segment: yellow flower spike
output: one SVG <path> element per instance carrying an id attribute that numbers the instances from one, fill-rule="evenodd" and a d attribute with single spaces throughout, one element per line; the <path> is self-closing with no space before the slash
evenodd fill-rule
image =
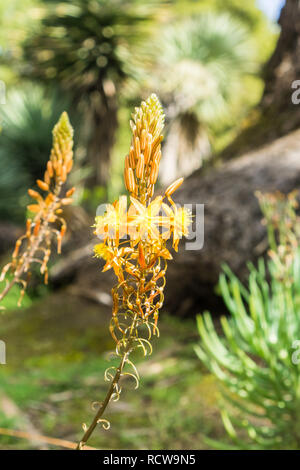
<path id="1" fill-rule="evenodd" d="M 159 311 L 163 305 L 167 263 L 173 257 L 166 246 L 167 240 L 173 237 L 173 246 L 177 251 L 180 238 L 187 235 L 192 216 L 189 211 L 177 207 L 170 197 L 182 183 L 184 178 L 179 179 L 167 188 L 165 195 L 156 197 L 152 200 L 154 189 L 158 176 L 161 153 L 162 132 L 164 125 L 164 114 L 158 98 L 153 94 L 136 109 L 130 123 L 132 137 L 129 152 L 125 159 L 124 172 L 125 185 L 129 193 L 131 205 L 126 213 L 125 200 L 108 205 L 104 215 L 96 218 L 95 233 L 103 238 L 103 243 L 96 245 L 94 252 L 96 257 L 103 258 L 106 262 L 102 271 L 113 269 L 117 279 L 117 283 L 112 290 L 113 305 L 110 332 L 116 344 L 116 352 L 120 359 L 120 365 L 116 368 L 114 376 L 111 372 L 107 376 L 112 382 L 107 394 L 91 424 L 78 445 L 79 450 L 87 442 L 102 417 L 108 403 L 114 398 L 119 399 L 120 391 L 118 387 L 119 379 L 128 373 L 124 370 L 129 363 L 129 357 L 132 351 L 141 347 L 146 354 L 151 348 L 150 337 L 144 338 L 145 332 L 159 335 L 157 325 Z M 124 233 L 126 224 L 128 238 L 119 242 L 119 237 Z M 167 197 L 167 203 L 162 201 Z"/>

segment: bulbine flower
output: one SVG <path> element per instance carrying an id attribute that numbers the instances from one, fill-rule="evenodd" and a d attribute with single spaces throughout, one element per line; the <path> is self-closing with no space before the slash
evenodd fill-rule
<path id="1" fill-rule="evenodd" d="M 171 196 L 183 182 L 183 178 L 178 179 L 167 188 L 164 195 L 153 198 L 155 184 L 157 180 L 161 153 L 162 132 L 164 124 L 164 115 L 160 102 L 153 93 L 147 100 L 142 102 L 140 107 L 135 109 L 131 122 L 132 138 L 129 153 L 125 158 L 124 175 L 125 185 L 129 193 L 130 206 L 127 212 L 127 197 L 123 196 L 112 204 L 108 204 L 104 215 L 96 217 L 94 233 L 102 239 L 102 243 L 96 245 L 94 250 L 95 256 L 105 260 L 104 272 L 112 268 L 117 278 L 117 283 L 112 289 L 113 308 L 110 331 L 116 343 L 116 353 L 120 358 L 119 368 L 112 367 L 106 371 L 105 378 L 111 382 L 107 395 L 90 426 L 84 425 L 85 433 L 77 448 L 83 448 L 99 422 L 106 430 L 110 423 L 102 416 L 109 402 L 120 397 L 119 379 L 127 374 L 133 377 L 138 385 L 139 377 L 136 368 L 128 358 L 134 349 L 141 348 L 145 355 L 152 352 L 151 336 L 160 334 L 157 326 L 159 312 L 163 304 L 166 279 L 167 261 L 173 258 L 167 246 L 167 241 L 173 237 L 173 246 L 177 251 L 180 238 L 187 235 L 192 218 L 190 212 L 182 208 L 177 208 Z M 125 367 L 131 367 L 132 372 L 125 371 Z"/>

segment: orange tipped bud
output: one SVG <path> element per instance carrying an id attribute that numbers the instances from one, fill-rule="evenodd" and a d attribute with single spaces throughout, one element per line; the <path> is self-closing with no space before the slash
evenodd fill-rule
<path id="1" fill-rule="evenodd" d="M 61 163 L 59 162 L 57 162 L 55 172 L 56 170 L 56 175 L 59 176 L 61 175 Z"/>
<path id="2" fill-rule="evenodd" d="M 150 183 L 154 185 L 156 183 L 158 175 L 159 169 L 159 164 L 155 161 L 152 166 L 151 172 L 150 175 Z"/>
<path id="3" fill-rule="evenodd" d="M 141 243 L 139 243 L 139 252 L 138 259 L 140 266 L 144 269 L 146 268 L 146 264 L 145 260 L 143 247 Z"/>
<path id="4" fill-rule="evenodd" d="M 152 147 L 152 157 L 154 156 L 157 150 L 160 146 L 161 141 L 163 140 L 163 135 L 162 137 L 161 135 L 157 137 L 154 141 Z"/>
<path id="5" fill-rule="evenodd" d="M 66 225 L 64 225 L 61 227 L 60 234 L 63 239 L 63 235 L 64 236 L 66 232 L 66 227 L 67 229 Z"/>
<path id="6" fill-rule="evenodd" d="M 18 255 L 21 244 L 21 240 L 17 240 L 16 245 L 15 243 L 15 247 L 12 257 L 13 259 L 17 257 Z"/>
<path id="7" fill-rule="evenodd" d="M 180 178 L 174 182 L 166 189 L 165 194 L 166 196 L 170 196 L 171 195 L 180 187 L 184 180 L 184 178 Z"/>
<path id="8" fill-rule="evenodd" d="M 131 168 L 135 169 L 136 165 L 136 163 L 134 153 L 134 149 L 131 145 L 129 153 L 129 161 Z"/>
<path id="9" fill-rule="evenodd" d="M 72 159 L 68 161 L 66 165 L 66 168 L 68 174 L 71 170 L 73 166 L 73 161 Z"/>
<path id="10" fill-rule="evenodd" d="M 52 162 L 50 161 L 48 161 L 47 166 L 47 170 L 50 178 L 52 178 L 54 174 Z"/>
<path id="11" fill-rule="evenodd" d="M 26 237 L 29 238 L 31 234 L 31 225 L 32 221 L 31 219 L 27 219 L 26 222 Z"/>
<path id="12" fill-rule="evenodd" d="M 31 204 L 33 205 L 28 205 L 27 207 L 29 211 L 36 213 L 38 213 L 41 209 L 41 207 L 40 206 L 36 204 Z"/>
<path id="13" fill-rule="evenodd" d="M 57 253 L 60 254 L 61 254 L 61 246 L 62 238 L 60 234 L 61 233 L 57 234 Z"/>
<path id="14" fill-rule="evenodd" d="M 41 180 L 38 179 L 37 182 L 37 186 L 38 184 L 39 188 L 45 191 L 48 191 L 49 189 L 49 185 L 45 182 Z"/>
<path id="15" fill-rule="evenodd" d="M 145 155 L 141 154 L 138 161 L 136 168 L 136 176 L 141 179 L 143 178 L 144 170 L 144 156 Z"/>
<path id="16" fill-rule="evenodd" d="M 67 198 L 71 197 L 74 193 L 75 191 L 75 187 L 73 187 L 66 192 L 66 196 Z"/>
<path id="17" fill-rule="evenodd" d="M 40 228 L 40 221 L 41 223 L 40 218 L 36 223 L 34 227 L 34 231 L 33 232 L 34 236 L 37 236 Z"/>
<path id="18" fill-rule="evenodd" d="M 71 198 L 64 198 L 61 200 L 61 204 L 64 205 L 68 205 L 72 203 L 73 201 L 73 199 Z"/>
<path id="19" fill-rule="evenodd" d="M 155 185 L 151 184 L 148 189 L 148 195 L 151 199 L 154 193 L 154 186 Z"/>
<path id="20" fill-rule="evenodd" d="M 142 129 L 141 136 L 141 142 L 140 140 L 141 147 L 142 152 L 145 148 L 146 142 L 146 138 L 147 134 L 145 129 Z"/>
<path id="21" fill-rule="evenodd" d="M 29 196 L 35 199 L 40 199 L 38 200 L 42 199 L 40 194 L 38 192 L 31 189 L 29 189 L 28 192 Z"/>
<path id="22" fill-rule="evenodd" d="M 148 134 L 146 140 L 146 142 L 144 152 L 145 164 L 148 164 L 149 159 L 151 154 L 151 150 L 152 136 L 151 134 Z"/>
<path id="23" fill-rule="evenodd" d="M 137 159 L 139 158 L 141 150 L 140 147 L 140 141 L 138 137 L 136 137 L 134 141 L 134 145 L 135 155 Z"/>
<path id="24" fill-rule="evenodd" d="M 156 150 L 156 151 L 153 157 L 153 161 L 158 161 L 156 162 L 160 163 L 161 155 L 161 150 L 159 146 Z"/>
<path id="25" fill-rule="evenodd" d="M 45 201 L 46 206 L 49 206 L 53 201 L 54 203 L 55 197 L 53 194 L 54 193 L 49 193 L 46 198 Z"/>
<path id="26" fill-rule="evenodd" d="M 128 173 L 124 168 L 124 180 L 126 189 L 129 191 L 128 178 Z"/>

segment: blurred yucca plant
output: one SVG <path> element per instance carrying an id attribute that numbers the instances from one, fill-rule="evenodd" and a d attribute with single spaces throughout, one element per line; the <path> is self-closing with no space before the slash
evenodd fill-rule
<path id="1" fill-rule="evenodd" d="M 300 267 L 299 222 L 296 212 L 297 203 L 295 192 L 287 196 L 280 194 L 257 194 L 264 216 L 263 222 L 267 224 L 270 244 L 270 259 L 266 262 L 261 259 L 256 267 L 249 265 L 250 270 L 248 288 L 244 287 L 234 274 L 226 266 L 220 278 L 220 290 L 231 316 L 221 318 L 221 324 L 224 336 L 219 338 L 209 312 L 198 317 L 198 326 L 202 344 L 196 347 L 197 354 L 219 381 L 222 393 L 221 410 L 224 425 L 236 449 L 298 449 L 300 445 L 300 385 L 299 362 L 300 328 Z M 231 446 L 216 441 L 208 440 L 214 447 L 227 448 Z"/>

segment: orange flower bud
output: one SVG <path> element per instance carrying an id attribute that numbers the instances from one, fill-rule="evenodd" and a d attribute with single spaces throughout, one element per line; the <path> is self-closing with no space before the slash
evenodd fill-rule
<path id="1" fill-rule="evenodd" d="M 180 178 L 178 179 L 170 185 L 168 187 L 165 192 L 165 195 L 168 196 L 172 195 L 176 190 L 180 187 L 184 180 L 184 178 Z"/>
<path id="2" fill-rule="evenodd" d="M 156 150 L 156 151 L 153 157 L 153 161 L 158 161 L 156 162 L 160 163 L 161 155 L 161 150 L 159 146 Z"/>
<path id="3" fill-rule="evenodd" d="M 154 156 L 158 147 L 163 139 L 163 135 L 162 137 L 161 135 L 157 137 L 154 141 L 152 147 L 152 157 Z"/>
<path id="4" fill-rule="evenodd" d="M 44 176 L 44 180 L 46 184 L 50 185 L 50 177 L 48 171 L 45 171 Z"/>
<path id="5" fill-rule="evenodd" d="M 19 249 L 21 245 L 21 240 L 17 240 L 16 245 L 15 243 L 15 247 L 12 257 L 13 259 L 17 257 L 19 252 Z"/>
<path id="6" fill-rule="evenodd" d="M 155 185 L 151 184 L 148 189 L 148 195 L 151 199 L 154 193 L 154 186 Z"/>
<path id="7" fill-rule="evenodd" d="M 144 156 L 145 155 L 141 154 L 138 161 L 136 168 L 136 176 L 141 179 L 143 178 L 144 170 Z"/>
<path id="8" fill-rule="evenodd" d="M 151 153 L 152 134 L 148 134 L 147 137 L 144 152 L 145 164 L 149 164 L 148 163 Z"/>
<path id="9" fill-rule="evenodd" d="M 31 225 L 32 221 L 30 218 L 26 220 L 26 237 L 29 238 L 31 234 Z"/>
<path id="10" fill-rule="evenodd" d="M 50 178 L 52 178 L 54 174 L 52 162 L 50 161 L 48 161 L 47 166 L 47 170 Z"/>
<path id="11" fill-rule="evenodd" d="M 61 227 L 60 234 L 63 239 L 63 235 L 64 236 L 66 232 L 66 227 L 67 229 L 66 225 L 64 225 Z"/>
<path id="12" fill-rule="evenodd" d="M 140 266 L 144 269 L 146 268 L 146 264 L 145 260 L 143 247 L 141 243 L 139 243 L 139 248 L 138 246 L 139 252 L 138 259 Z"/>
<path id="13" fill-rule="evenodd" d="M 135 169 L 136 165 L 136 163 L 134 153 L 134 149 L 131 145 L 129 153 L 129 161 L 131 168 Z"/>
<path id="14" fill-rule="evenodd" d="M 59 176 L 61 175 L 61 169 L 62 171 L 61 164 L 60 162 L 57 162 L 55 172 L 56 170 L 56 175 Z"/>
<path id="15" fill-rule="evenodd" d="M 72 203 L 73 201 L 73 199 L 71 198 L 63 198 L 61 201 L 62 205 L 68 205 Z"/>
<path id="16" fill-rule="evenodd" d="M 40 228 L 40 218 L 36 223 L 34 227 L 34 231 L 33 232 L 34 236 L 37 236 Z"/>
<path id="17" fill-rule="evenodd" d="M 62 238 L 60 234 L 61 233 L 57 234 L 57 253 L 60 254 L 61 254 L 61 246 Z"/>
<path id="18" fill-rule="evenodd" d="M 147 134 L 145 129 L 142 129 L 141 136 L 141 142 L 140 140 L 141 147 L 142 152 L 145 148 L 146 142 L 146 138 Z"/>
<path id="19" fill-rule="evenodd" d="M 29 196 L 37 200 L 42 200 L 42 198 L 40 194 L 38 192 L 31 189 L 29 189 L 28 192 Z"/>

